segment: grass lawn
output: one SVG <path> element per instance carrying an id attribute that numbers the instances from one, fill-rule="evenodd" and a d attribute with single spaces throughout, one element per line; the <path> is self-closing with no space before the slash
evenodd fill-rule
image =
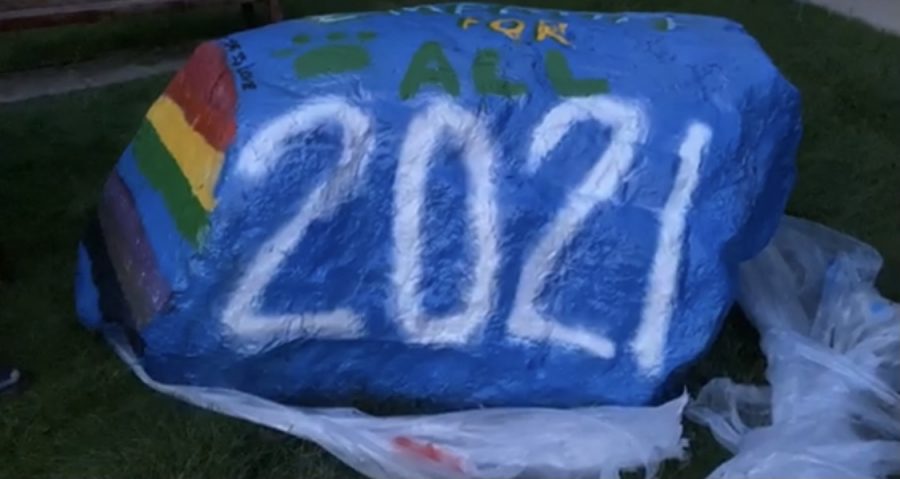
<path id="1" fill-rule="evenodd" d="M 0 398 L 0 478 L 351 478 L 357 476 L 311 444 L 191 407 L 151 392 L 130 374 L 106 346 L 79 326 L 73 312 L 74 249 L 105 177 L 167 79 L 158 77 L 93 91 L 0 107 L 0 256 L 0 356 L 37 375 L 31 389 L 18 399 Z M 653 0 L 548 2 L 544 5 L 587 10 L 675 10 L 728 16 L 745 24 L 804 95 L 806 133 L 798 160 L 800 177 L 789 212 L 840 228 L 876 246 L 886 257 L 887 269 L 881 280 L 882 291 L 897 300 L 900 293 L 900 38 L 879 34 L 862 25 L 789 0 Z M 31 33 L 7 41 L 0 36 L 0 71 L 43 62 L 18 48 L 29 45 L 33 52 L 52 51 L 52 62 L 86 57 L 108 51 L 110 38 L 120 46 L 147 47 L 169 34 L 166 20 L 135 33 L 109 26 Z M 739 380 L 761 381 L 764 366 L 753 331 L 735 313 L 709 356 L 694 368 L 689 381 L 692 388 L 725 373 Z M 701 479 L 727 456 L 703 431 L 688 425 L 688 436 L 693 442 L 690 463 L 667 465 L 665 478 Z M 223 33 L 241 24 L 216 12 L 180 20 L 188 30 L 173 34 L 182 40 Z M 354 7 L 350 2 L 337 2 L 341 11 Z M 65 46 L 59 35 L 79 45 Z"/>

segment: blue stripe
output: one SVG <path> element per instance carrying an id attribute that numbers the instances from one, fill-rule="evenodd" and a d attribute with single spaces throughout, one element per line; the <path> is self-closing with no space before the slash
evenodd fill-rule
<path id="1" fill-rule="evenodd" d="M 136 207 L 151 247 L 157 259 L 158 267 L 164 278 L 171 286 L 173 291 L 184 290 L 187 284 L 187 265 L 193 250 L 179 232 L 163 198 L 144 177 L 138 168 L 132 146 L 129 146 L 123 154 L 117 166 L 117 171 L 133 195 Z"/>

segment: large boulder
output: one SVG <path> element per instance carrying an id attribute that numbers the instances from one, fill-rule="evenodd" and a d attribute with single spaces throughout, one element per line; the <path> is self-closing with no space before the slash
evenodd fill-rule
<path id="1" fill-rule="evenodd" d="M 161 381 L 231 387 L 283 401 L 344 404 L 360 399 L 415 401 L 440 408 L 538 405 L 643 404 L 660 400 L 669 389 L 667 381 L 707 349 L 733 301 L 736 265 L 761 250 L 772 236 L 794 182 L 794 156 L 800 134 L 799 96 L 751 37 L 736 23 L 716 18 L 666 14 L 600 14 L 476 6 L 465 4 L 296 20 L 238 34 L 201 46 L 152 107 L 106 184 L 97 220 L 80 249 L 77 297 L 80 317 L 94 329 L 115 321 L 130 330 L 149 374 Z"/>

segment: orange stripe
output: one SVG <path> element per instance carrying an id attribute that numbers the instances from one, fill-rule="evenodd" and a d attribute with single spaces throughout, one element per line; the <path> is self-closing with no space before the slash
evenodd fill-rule
<path id="1" fill-rule="evenodd" d="M 184 67 L 176 75 L 166 90 L 166 95 L 180 106 L 189 125 L 205 138 L 208 143 L 219 151 L 224 151 L 233 141 L 236 131 L 235 115 L 236 107 L 236 93 L 233 79 L 225 58 L 225 53 L 217 43 L 207 42 L 200 45 Z"/>

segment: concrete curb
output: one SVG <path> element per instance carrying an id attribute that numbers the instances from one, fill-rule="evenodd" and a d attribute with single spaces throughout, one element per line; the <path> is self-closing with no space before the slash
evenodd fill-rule
<path id="1" fill-rule="evenodd" d="M 0 104 L 17 102 L 39 97 L 57 95 L 91 88 L 95 88 L 148 77 L 154 75 L 174 72 L 182 66 L 190 51 L 189 47 L 161 52 L 134 54 L 130 53 L 119 53 L 105 58 L 72 65 L 66 67 L 44 68 L 0 75 Z"/>
<path id="2" fill-rule="evenodd" d="M 822 7 L 828 10 L 842 15 L 860 20 L 879 30 L 889 33 L 900 35 L 900 0 L 802 0 L 807 3 Z"/>

